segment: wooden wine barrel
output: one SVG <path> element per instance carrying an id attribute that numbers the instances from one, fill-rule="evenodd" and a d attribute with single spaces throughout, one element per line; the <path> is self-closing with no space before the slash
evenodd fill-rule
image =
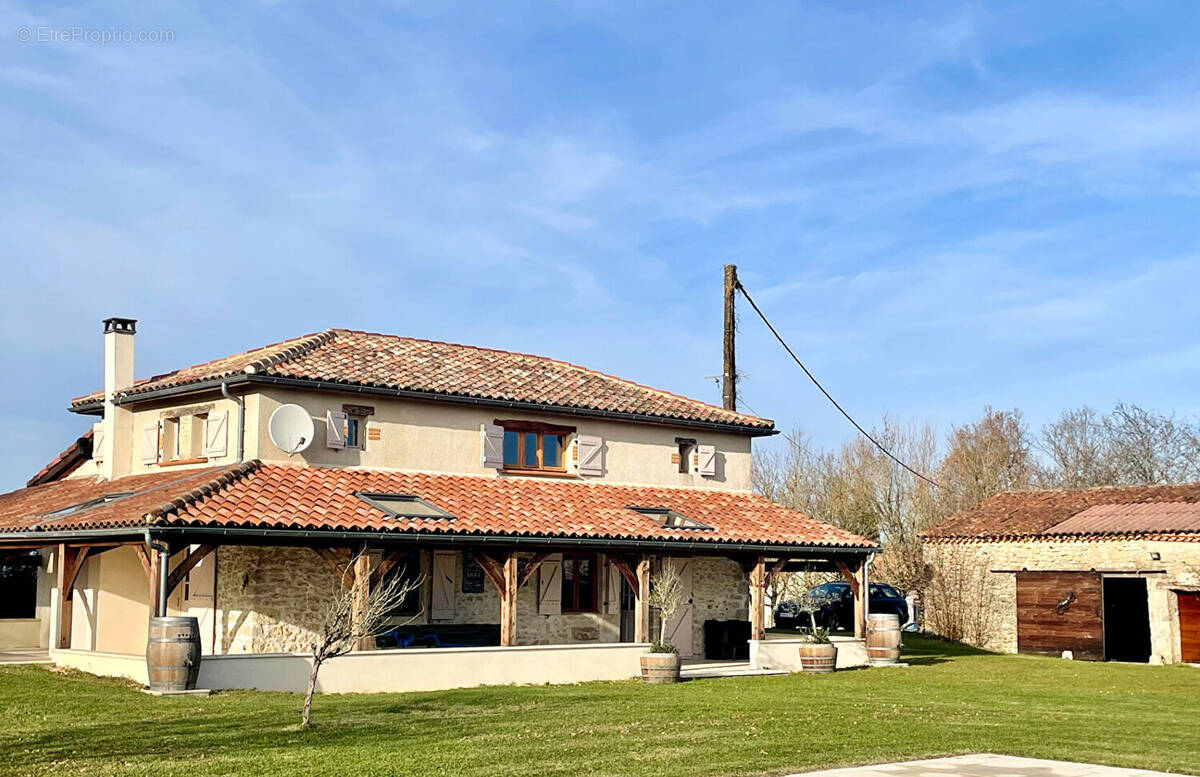
<path id="1" fill-rule="evenodd" d="M 641 671 L 644 682 L 655 684 L 666 684 L 679 682 L 680 674 L 680 663 L 679 656 L 674 653 L 652 653 L 641 656 Z"/>
<path id="2" fill-rule="evenodd" d="M 872 613 L 868 615 L 867 624 L 867 649 L 869 664 L 874 665 L 888 665 L 898 663 L 901 645 L 901 635 L 899 617 L 895 614 Z"/>
<path id="3" fill-rule="evenodd" d="M 197 681 L 201 657 L 201 646 L 198 621 L 195 617 L 152 617 L 150 621 L 146 654 L 150 690 L 160 691 L 179 691 L 195 689 Z"/>
<path id="4" fill-rule="evenodd" d="M 800 644 L 799 649 L 802 671 L 816 673 L 832 673 L 836 667 L 836 646 L 826 643 Z"/>

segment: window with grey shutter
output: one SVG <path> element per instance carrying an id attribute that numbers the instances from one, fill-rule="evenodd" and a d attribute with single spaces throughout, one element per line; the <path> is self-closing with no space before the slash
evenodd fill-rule
<path id="1" fill-rule="evenodd" d="M 453 551 L 434 551 L 431 578 L 432 587 L 431 600 L 431 617 L 436 620 L 453 618 L 454 614 L 455 596 L 455 576 L 457 553 Z"/>
<path id="2" fill-rule="evenodd" d="M 342 449 L 346 448 L 345 434 L 347 415 L 344 411 L 328 410 L 326 422 L 327 438 L 327 447 L 334 449 Z"/>
<path id="3" fill-rule="evenodd" d="M 94 423 L 92 428 L 93 434 L 92 440 L 93 450 L 93 459 L 98 462 L 103 461 L 104 451 L 104 444 L 105 438 L 104 434 L 103 421 Z"/>
<path id="4" fill-rule="evenodd" d="M 488 468 L 502 469 L 504 465 L 504 428 L 498 425 L 488 424 L 481 424 L 481 466 Z"/>
<path id="5" fill-rule="evenodd" d="M 579 435 L 577 439 L 578 453 L 578 470 L 580 475 L 591 476 L 602 476 L 604 472 L 604 446 L 603 439 L 597 436 L 585 435 Z"/>
<path id="6" fill-rule="evenodd" d="M 697 445 L 698 467 L 699 474 L 705 477 L 715 477 L 716 473 L 716 451 L 714 445 Z"/>

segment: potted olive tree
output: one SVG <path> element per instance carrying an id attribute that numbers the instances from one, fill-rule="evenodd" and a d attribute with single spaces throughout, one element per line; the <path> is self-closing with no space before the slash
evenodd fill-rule
<path id="1" fill-rule="evenodd" d="M 818 626 L 815 614 L 827 602 L 826 598 L 809 594 L 799 600 L 799 609 L 806 614 L 809 626 L 804 636 L 805 642 L 799 646 L 799 651 L 802 670 L 806 672 L 819 673 L 833 672 L 836 666 L 837 647 L 830 638 L 828 629 Z"/>
<path id="2" fill-rule="evenodd" d="M 663 565 L 659 573 L 652 582 L 646 604 L 659 611 L 660 623 L 660 632 L 658 638 L 652 641 L 649 654 L 641 656 L 641 668 L 643 680 L 648 683 L 675 683 L 679 681 L 680 671 L 680 660 L 677 647 L 666 638 L 668 622 L 678 613 L 684 602 L 683 582 L 677 570 L 671 565 Z"/>

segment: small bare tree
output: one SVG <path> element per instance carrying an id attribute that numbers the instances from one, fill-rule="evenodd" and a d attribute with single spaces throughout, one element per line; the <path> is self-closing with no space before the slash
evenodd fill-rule
<path id="1" fill-rule="evenodd" d="M 302 711 L 301 728 L 309 727 L 312 701 L 320 668 L 328 660 L 348 653 L 364 640 L 372 638 L 393 627 L 391 621 L 394 613 L 402 604 L 410 592 L 420 587 L 420 576 L 409 577 L 402 569 L 398 575 L 386 576 L 364 593 L 359 587 L 368 585 L 367 581 L 355 581 L 349 585 L 358 556 L 356 554 L 343 570 L 324 615 L 320 629 L 310 644 L 313 661 Z M 363 602 L 357 605 L 361 593 Z"/>
<path id="2" fill-rule="evenodd" d="M 678 612 L 683 605 L 685 594 L 682 577 L 672 564 L 664 563 L 652 581 L 647 600 L 649 606 L 658 610 L 660 618 L 660 638 L 652 643 L 650 652 L 663 653 L 677 652 L 677 648 L 666 639 L 668 623 Z"/>

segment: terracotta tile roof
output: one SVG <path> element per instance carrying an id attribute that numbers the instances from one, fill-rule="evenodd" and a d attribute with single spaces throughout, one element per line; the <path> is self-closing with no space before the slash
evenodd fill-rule
<path id="1" fill-rule="evenodd" d="M 222 481 L 222 476 L 245 468 L 236 466 L 166 471 L 125 477 L 110 481 L 89 477 L 52 481 L 0 495 L 0 532 L 69 530 L 107 526 L 124 526 L 143 525 L 145 515 L 158 513 L 168 505 L 205 490 Z M 94 502 L 98 503 L 69 513 L 56 516 L 50 513 Z M 111 501 L 97 502 L 113 496 Z"/>
<path id="2" fill-rule="evenodd" d="M 388 472 L 260 464 L 252 461 L 239 467 L 191 472 L 186 479 L 137 482 L 152 491 L 70 516 L 71 525 L 82 529 L 143 525 L 148 513 L 155 524 L 307 530 L 382 531 L 504 536 L 591 538 L 872 548 L 874 543 L 752 494 L 690 489 L 620 486 L 566 480 Z M 454 518 L 395 518 L 358 497 L 356 492 L 416 495 Z M 712 529 L 667 528 L 629 507 L 667 507 Z M 21 509 L 7 506 L 12 494 L 0 497 L 0 531 L 16 529 L 31 521 L 15 520 Z M 125 478 L 88 491 L 92 496 L 133 487 L 136 478 Z M 47 498 L 15 497 L 24 505 L 35 504 L 45 513 Z M 81 502 L 81 493 L 73 493 L 62 504 Z M 50 490 L 70 481 L 39 487 Z M 61 522 L 41 527 L 64 528 Z"/>
<path id="3" fill-rule="evenodd" d="M 1188 484 L 1094 488 L 1079 490 L 1053 490 L 1001 493 L 987 499 L 977 506 L 952 516 L 924 533 L 925 538 L 940 540 L 961 538 L 980 539 L 1009 539 L 1022 537 L 1060 535 L 1162 533 L 1194 531 L 1173 518 L 1169 519 L 1164 514 L 1148 521 L 1146 509 L 1152 514 L 1165 513 L 1162 509 L 1166 505 L 1200 503 L 1200 483 Z M 1090 509 L 1105 505 L 1104 512 L 1083 517 Z M 1168 528 L 1169 523 L 1179 524 Z M 1103 523 L 1091 523 L 1102 519 Z"/>
<path id="4" fill-rule="evenodd" d="M 1046 534 L 1106 534 L 1184 532 L 1200 532 L 1200 502 L 1155 502 L 1138 504 L 1099 505 L 1088 508 L 1046 530 Z"/>
<path id="5" fill-rule="evenodd" d="M 138 381 L 126 394 L 131 396 L 179 386 L 242 375 L 275 377 L 415 392 L 436 396 L 516 402 L 553 407 L 629 414 L 669 419 L 727 424 L 765 432 L 773 429 L 772 421 L 736 412 L 558 360 L 526 354 L 403 337 L 339 329 L 332 329 Z M 102 402 L 103 394 L 98 392 L 72 400 L 76 409 Z"/>
<path id="6" fill-rule="evenodd" d="M 26 482 L 26 486 L 32 486 L 62 478 L 77 468 L 92 457 L 92 443 L 93 433 L 90 428 L 86 433 L 77 439 L 42 468 Z"/>

